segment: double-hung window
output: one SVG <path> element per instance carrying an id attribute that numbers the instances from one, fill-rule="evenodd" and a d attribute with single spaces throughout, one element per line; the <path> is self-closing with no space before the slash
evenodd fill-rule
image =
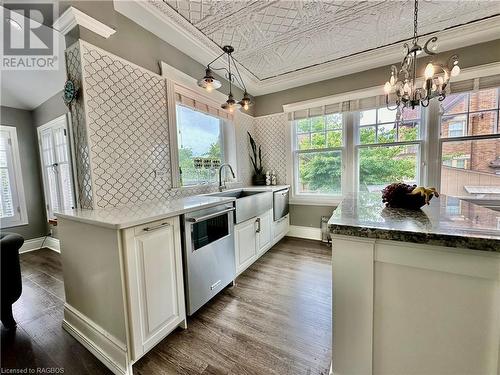
<path id="1" fill-rule="evenodd" d="M 28 224 L 26 207 L 22 177 L 19 152 L 16 129 L 11 126 L 0 126 L 0 215 L 1 227 L 4 228 Z"/>
<path id="2" fill-rule="evenodd" d="M 473 198 L 487 201 L 494 200 L 500 200 L 500 145 L 499 110 L 500 102 L 499 87 L 471 92 L 459 93 L 450 95 L 441 103 L 440 114 L 441 138 L 441 192 L 447 195 L 468 198 Z M 458 124 L 461 124 L 461 131 L 458 131 Z"/>
<path id="3" fill-rule="evenodd" d="M 418 184 L 420 180 L 421 131 L 422 127 L 420 106 L 414 109 L 405 109 L 399 117 L 397 113 L 384 107 L 382 108 L 359 111 L 354 114 L 355 127 L 357 130 L 355 135 L 357 162 L 357 183 L 359 191 L 379 191 L 392 182 L 403 182 L 409 184 Z"/>
<path id="4" fill-rule="evenodd" d="M 216 182 L 218 169 L 224 161 L 224 153 L 223 130 L 224 120 L 218 117 L 208 114 L 178 103 L 176 107 L 177 137 L 179 168 L 181 186 L 188 186 L 212 183 Z"/>
<path id="5" fill-rule="evenodd" d="M 341 112 L 293 120 L 293 148 L 295 171 L 294 191 L 297 198 L 320 197 L 338 197 L 342 194 L 344 142 L 344 116 Z"/>
<path id="6" fill-rule="evenodd" d="M 55 219 L 55 212 L 60 211 L 67 210 L 75 208 L 75 202 L 69 144 L 66 114 L 38 128 L 38 132 L 41 163 L 47 215 L 49 219 Z"/>

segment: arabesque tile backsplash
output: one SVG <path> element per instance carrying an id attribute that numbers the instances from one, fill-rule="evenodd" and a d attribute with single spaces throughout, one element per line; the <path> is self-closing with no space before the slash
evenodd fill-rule
<path id="1" fill-rule="evenodd" d="M 211 192 L 217 190 L 216 185 L 202 185 L 186 188 L 172 188 L 166 83 L 165 78 L 137 66 L 83 41 L 79 41 L 67 50 L 69 74 L 82 88 L 83 95 L 72 106 L 73 127 L 79 201 L 82 208 L 105 208 L 152 200 L 174 198 Z M 249 158 L 250 150 L 247 132 L 251 133 L 263 147 L 266 168 L 276 169 L 280 183 L 286 182 L 286 169 L 274 158 L 281 159 L 282 151 L 273 149 L 281 146 L 278 138 L 286 125 L 280 114 L 275 119 L 269 115 L 261 120 L 238 112 L 234 121 L 236 140 L 238 181 L 245 185 L 251 184 L 252 169 Z"/>

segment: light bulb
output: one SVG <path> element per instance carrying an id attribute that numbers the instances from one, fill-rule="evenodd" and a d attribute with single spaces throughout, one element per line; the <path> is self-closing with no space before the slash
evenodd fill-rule
<path id="1" fill-rule="evenodd" d="M 391 74 L 390 82 L 389 80 L 391 86 L 394 86 L 396 78 L 395 80 L 395 78 L 394 74 Z"/>
<path id="2" fill-rule="evenodd" d="M 243 107 L 243 108 L 245 111 L 249 109 L 249 107 L 248 103 L 245 103 Z"/>
<path id="3" fill-rule="evenodd" d="M 410 87 L 408 83 L 408 81 L 407 81 L 404 83 L 403 90 L 406 94 L 407 93 L 410 91 Z"/>
<path id="4" fill-rule="evenodd" d="M 384 90 L 386 94 L 389 94 L 391 90 L 391 88 L 392 88 L 390 83 L 388 82 L 386 82 L 384 86 Z"/>
<path id="5" fill-rule="evenodd" d="M 434 67 L 432 63 L 428 63 L 425 69 L 425 70 L 424 74 L 426 79 L 431 79 L 434 75 Z"/>
<path id="6" fill-rule="evenodd" d="M 457 63 L 456 66 L 455 64 L 451 71 L 451 76 L 454 77 L 459 75 L 460 71 L 460 68 Z"/>
<path id="7" fill-rule="evenodd" d="M 233 113 L 234 111 L 234 105 L 230 105 L 228 109 L 230 113 Z"/>
<path id="8" fill-rule="evenodd" d="M 435 83 L 433 83 L 432 86 L 432 91 L 436 91 L 437 89 L 437 87 Z"/>
<path id="9" fill-rule="evenodd" d="M 213 84 L 211 82 L 207 82 L 205 86 L 205 88 L 208 92 L 212 92 L 213 90 Z"/>

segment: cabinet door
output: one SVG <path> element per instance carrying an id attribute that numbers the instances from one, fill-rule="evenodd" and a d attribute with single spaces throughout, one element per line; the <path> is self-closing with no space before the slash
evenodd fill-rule
<path id="1" fill-rule="evenodd" d="M 272 235 L 272 209 L 264 214 L 258 217 L 258 229 L 257 227 L 258 235 L 258 254 L 259 256 L 269 249 L 271 245 Z"/>
<path id="2" fill-rule="evenodd" d="M 133 358 L 136 359 L 146 352 L 169 333 L 185 318 L 184 297 L 182 274 L 182 264 L 180 244 L 180 231 L 178 217 L 136 228 L 134 236 L 128 243 L 127 251 L 129 288 L 130 294 L 130 309 L 132 324 L 132 334 L 134 343 Z"/>
<path id="3" fill-rule="evenodd" d="M 235 228 L 235 239 L 236 261 L 236 267 L 237 273 L 241 272 L 249 266 L 255 260 L 257 249 L 257 235 L 256 231 L 257 227 L 257 219 L 251 219 L 243 223 L 239 224 Z"/>
<path id="4" fill-rule="evenodd" d="M 273 244 L 274 244 L 280 240 L 288 233 L 289 229 L 289 214 L 284 217 L 272 223 L 273 232 L 272 234 L 273 240 Z"/>

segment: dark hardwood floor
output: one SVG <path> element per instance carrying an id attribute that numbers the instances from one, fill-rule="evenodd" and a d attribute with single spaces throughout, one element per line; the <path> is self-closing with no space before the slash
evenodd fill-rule
<path id="1" fill-rule="evenodd" d="M 187 331 L 179 329 L 170 335 L 134 365 L 134 372 L 142 375 L 163 374 L 232 374 L 236 375 L 251 374 L 328 374 L 331 358 L 331 249 L 320 242 L 286 238 L 265 254 L 236 280 L 236 286 L 227 288 L 189 319 Z"/>
<path id="2" fill-rule="evenodd" d="M 331 356 L 331 249 L 319 242 L 286 238 L 270 250 L 236 280 L 236 286 L 227 288 L 189 319 L 187 330 L 177 329 L 134 365 L 134 374 L 148 375 L 161 374 L 236 374 L 240 375 L 253 374 L 328 374 Z M 64 293 L 59 255 L 51 250 L 45 249 L 21 255 L 24 294 L 14 306 L 14 315 L 19 325 L 15 334 L 2 330 L 1 349 L 1 368 L 64 368 L 66 374 L 110 374 L 108 370 L 89 352 L 61 328 Z"/>

